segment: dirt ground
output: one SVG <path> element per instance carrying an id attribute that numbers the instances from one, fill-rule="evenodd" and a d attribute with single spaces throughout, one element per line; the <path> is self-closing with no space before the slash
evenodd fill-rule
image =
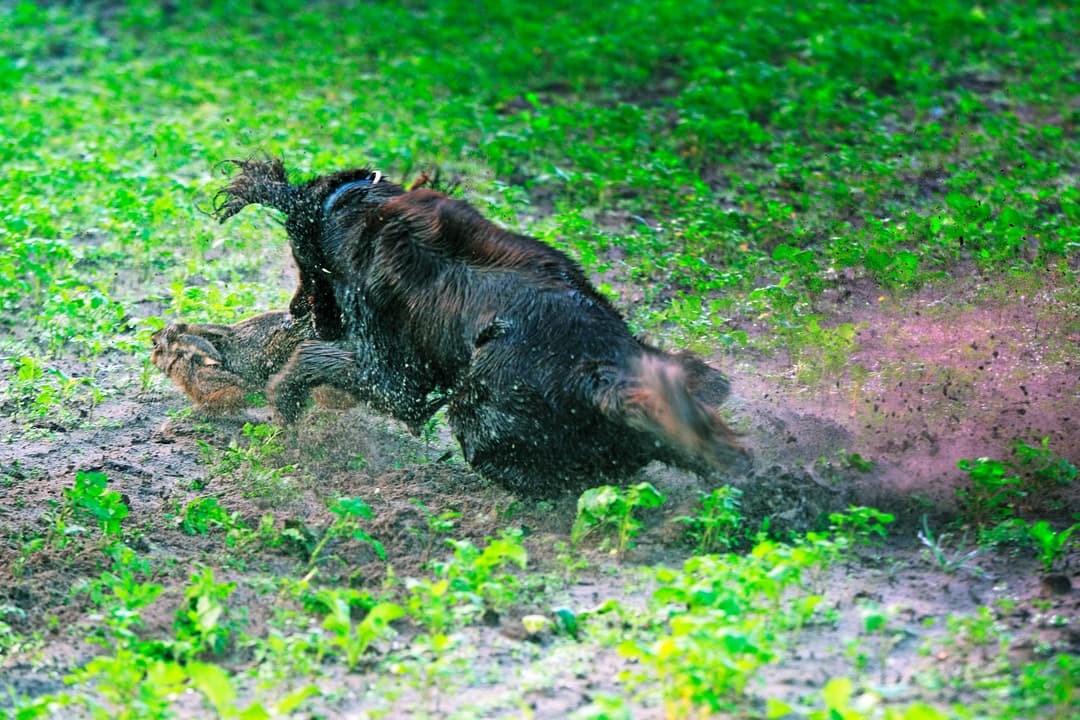
<path id="1" fill-rule="evenodd" d="M 1080 293 L 1049 276 L 1037 282 L 972 277 L 901 295 L 858 280 L 836 288 L 828 308 L 835 321 L 857 323 L 858 346 L 842 372 L 806 386 L 785 357 L 711 357 L 731 375 L 734 394 L 728 412 L 757 459 L 751 477 L 702 479 L 653 465 L 642 475 L 668 495 L 667 504 L 645 515 L 646 527 L 637 547 L 623 559 L 590 547 L 578 551 L 589 564 L 574 581 L 554 592 L 557 602 L 580 611 L 612 598 L 631 604 L 645 596 L 636 568 L 648 564 L 680 565 L 689 554 L 675 517 L 688 513 L 700 492 L 728 479 L 744 489 L 744 512 L 752 525 L 769 516 L 774 530 L 811 530 L 824 514 L 854 503 L 872 505 L 899 515 L 885 550 L 832 570 L 827 597 L 841 613 L 837 626 L 808 628 L 795 655 L 767 672 L 750 692 L 796 700 L 834 676 L 853 673 L 844 642 L 859 635 L 857 604 L 868 599 L 894 608 L 905 631 L 880 677 L 896 689 L 929 666 L 960 668 L 980 660 L 945 651 L 927 656 L 918 650 L 946 630 L 942 619 L 1011 597 L 1016 603 L 997 618 L 1014 636 L 1015 654 L 1052 647 L 1080 653 L 1080 552 L 1071 552 L 1070 575 L 1046 579 L 1032 554 L 986 554 L 970 561 L 982 571 L 947 573 L 921 555 L 915 531 L 923 513 L 942 527 L 953 508 L 961 458 L 1009 458 L 1011 441 L 1049 439 L 1050 447 L 1080 465 Z M 221 568 L 218 578 L 242 582 L 229 603 L 246 606 L 246 632 L 257 636 L 268 621 L 270 599 L 242 584 L 252 574 L 298 575 L 305 562 L 286 546 L 261 550 L 245 564 L 224 564 L 221 535 L 187 535 L 178 528 L 178 510 L 196 497 L 211 495 L 251 526 L 273 511 L 276 525 L 318 534 L 332 522 L 326 501 L 338 495 L 361 496 L 376 513 L 367 530 L 382 542 L 397 577 L 418 573 L 434 551 L 422 536 L 426 520 L 416 501 L 433 513 L 460 512 L 453 535 L 479 542 L 512 525 L 525 531 L 531 570 L 555 570 L 575 514 L 575 497 L 541 504 L 520 501 L 471 473 L 445 431 L 425 441 L 410 437 L 400 425 L 359 410 L 316 410 L 281 436 L 287 450 L 276 462 L 294 465 L 293 479 L 268 495 L 242 483 L 211 477 L 200 443 L 222 448 L 241 439 L 243 421 L 265 422 L 267 410 L 253 410 L 243 417 L 206 422 L 175 415 L 190 403 L 160 375 L 146 394 L 139 390 L 140 359 L 113 357 L 96 368 L 112 391 L 81 423 L 44 422 L 29 432 L 3 414 L 0 425 L 0 607 L 14 608 L 5 619 L 17 633 L 43 632 L 44 649 L 8 656 L 0 667 L 0 709 L 10 696 L 62 691 L 64 675 L 100 651 L 81 639 L 93 607 L 76 588 L 108 568 L 100 550 L 39 550 L 15 574 L 23 539 L 44 532 L 44 514 L 80 471 L 104 471 L 131 509 L 124 527 L 137 531 L 136 550 L 153 559 L 175 559 L 174 569 L 155 578 L 167 588 L 145 615 L 146 634 L 168 635 L 193 562 L 204 561 Z M 343 718 L 381 709 L 392 717 L 452 715 L 470 706 L 482 717 L 562 718 L 600 693 L 617 691 L 615 675 L 628 661 L 597 647 L 526 641 L 512 616 L 466 631 L 480 655 L 461 658 L 479 680 L 433 699 L 403 690 L 390 706 L 384 692 L 395 679 L 324 667 L 322 712 Z M 322 576 L 377 589 L 387 566 L 363 547 L 339 555 L 331 544 Z M 1077 486 L 1052 503 L 1032 497 L 1024 516 L 1065 520 L 1080 507 Z M 842 460 L 852 452 L 875 464 L 862 472 Z M 662 717 L 662 708 L 641 705 L 634 717 Z M 180 703 L 181 713 L 197 718 L 203 710 Z M 552 610 L 548 601 L 522 612 Z"/>

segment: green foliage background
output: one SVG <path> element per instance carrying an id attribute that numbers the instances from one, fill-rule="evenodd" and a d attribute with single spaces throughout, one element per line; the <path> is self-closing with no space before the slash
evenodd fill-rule
<path id="1" fill-rule="evenodd" d="M 637 325 L 675 329 L 706 348 L 743 340 L 734 330 L 740 318 L 764 309 L 784 325 L 845 267 L 899 287 L 974 264 L 990 271 L 1076 270 L 1080 197 L 1076 186 L 1079 11 L 1064 2 L 939 3 L 583 2 L 548 3 L 156 3 L 0 3 L 0 225 L 0 324 L 28 344 L 17 355 L 54 356 L 75 346 L 83 356 L 127 346 L 144 316 L 232 319 L 284 300 L 278 277 L 287 263 L 281 232 L 255 211 L 222 230 L 203 213 L 218 182 L 217 162 L 257 152 L 279 154 L 302 175 L 368 162 L 403 177 L 433 166 L 467 178 L 465 194 L 488 214 L 563 247 L 596 273 L 611 269 L 645 289 L 644 302 L 629 309 Z"/>

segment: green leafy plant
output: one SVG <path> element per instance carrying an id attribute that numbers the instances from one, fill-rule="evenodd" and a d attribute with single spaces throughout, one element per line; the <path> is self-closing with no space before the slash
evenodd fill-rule
<path id="1" fill-rule="evenodd" d="M 1080 528 L 1080 522 L 1060 531 L 1054 531 L 1047 521 L 1037 521 L 1026 528 L 1039 553 L 1039 558 L 1043 564 L 1044 569 L 1048 574 L 1053 568 L 1065 555 L 1074 532 Z"/>
<path id="2" fill-rule="evenodd" d="M 0 662 L 5 661 L 11 657 L 35 652 L 44 646 L 44 641 L 41 633 L 37 632 L 33 633 L 29 636 L 16 632 L 9 623 L 4 621 L 7 617 L 25 617 L 25 611 L 15 606 L 9 605 L 0 605 Z"/>
<path id="3" fill-rule="evenodd" d="M 212 528 L 231 530 L 242 526 L 238 513 L 228 513 L 219 503 L 216 497 L 203 497 L 190 501 L 185 507 L 180 522 L 181 529 L 186 533 L 193 535 L 199 535 L 207 533 Z"/>
<path id="4" fill-rule="evenodd" d="M 426 523 L 426 529 L 410 528 L 409 531 L 423 540 L 425 544 L 424 557 L 429 559 L 436 543 L 439 538 L 449 534 L 453 529 L 457 520 L 462 515 L 458 512 L 450 510 L 436 515 L 429 510 L 421 501 L 413 499 L 409 501 L 422 513 Z"/>
<path id="5" fill-rule="evenodd" d="M 992 527 L 1012 516 L 1015 511 L 1015 502 L 1026 494 L 1018 477 L 1010 476 L 1007 467 L 1004 463 L 986 458 L 979 458 L 974 460 L 964 459 L 959 461 L 957 465 L 961 470 L 969 474 L 971 485 L 957 490 L 961 511 L 966 520 L 977 527 L 984 528 Z"/>
<path id="6" fill-rule="evenodd" d="M 576 545 L 593 533 L 609 531 L 614 533 L 616 540 L 615 548 L 621 554 L 633 546 L 633 541 L 641 527 L 640 521 L 634 517 L 635 509 L 657 507 L 665 501 L 664 495 L 648 482 L 642 482 L 625 489 L 612 486 L 603 486 L 585 491 L 580 497 L 577 504 L 577 514 L 571 533 L 571 542 Z"/>
<path id="7" fill-rule="evenodd" d="M 423 626 L 431 635 L 444 634 L 458 623 L 458 617 L 455 611 L 456 598 L 450 592 L 450 583 L 448 579 L 408 578 L 404 582 L 407 593 L 406 605 L 409 615 Z"/>
<path id="8" fill-rule="evenodd" d="M 848 545 L 853 546 L 857 544 L 875 544 L 880 545 L 887 536 L 886 526 L 894 521 L 895 517 L 889 513 L 882 512 L 876 509 L 862 506 L 849 506 L 846 512 L 829 514 L 830 529 L 836 535 L 844 538 Z"/>
<path id="9" fill-rule="evenodd" d="M 382 543 L 370 535 L 361 525 L 360 521 L 373 519 L 374 513 L 366 502 L 357 497 L 343 497 L 337 499 L 329 508 L 337 517 L 327 529 L 318 543 L 311 551 L 308 563 L 309 570 L 315 568 L 321 554 L 329 541 L 334 538 L 348 538 L 370 546 L 380 559 L 385 560 L 386 556 Z"/>
<path id="10" fill-rule="evenodd" d="M 670 620 L 670 632 L 652 644 L 628 641 L 619 646 L 620 653 L 642 664 L 653 679 L 660 684 L 666 715 L 670 717 L 690 717 L 702 713 L 732 712 L 740 707 L 742 694 L 758 668 L 775 660 L 777 653 L 759 619 L 751 621 L 738 621 L 726 614 L 714 612 L 683 613 Z M 633 673 L 625 673 L 622 679 L 632 681 L 643 679 Z"/>
<path id="11" fill-rule="evenodd" d="M 29 355 L 12 358 L 15 367 L 13 376 L 7 387 L 7 394 L 16 407 L 15 416 L 45 427 L 75 424 L 103 399 L 103 394 L 90 377 L 71 377 L 45 360 Z"/>
<path id="12" fill-rule="evenodd" d="M 250 492 L 279 502 L 297 495 L 300 490 L 292 476 L 296 469 L 293 465 L 277 465 L 275 461 L 285 448 L 280 440 L 281 428 L 265 424 L 253 424 L 249 422 L 244 424 L 241 433 L 247 441 L 246 446 L 233 439 L 224 450 L 217 448 L 202 440 L 196 440 L 206 462 L 211 468 L 211 476 L 233 478 L 246 485 Z"/>
<path id="13" fill-rule="evenodd" d="M 501 537 L 489 540 L 486 546 L 481 550 L 468 540 L 451 540 L 450 545 L 453 549 L 453 557 L 446 561 L 432 563 L 435 574 L 448 582 L 448 592 L 456 603 L 478 613 L 486 611 L 503 612 L 517 602 L 521 584 L 515 575 L 501 571 L 508 565 L 515 565 L 521 569 L 526 569 L 528 554 L 520 542 L 520 533 L 504 531 Z"/>
<path id="14" fill-rule="evenodd" d="M 1018 441 L 1013 444 L 1013 449 L 1017 457 L 1017 465 L 1018 469 L 1029 475 L 1035 483 L 1045 488 L 1056 486 L 1068 486 L 1080 476 L 1080 470 L 1065 458 L 1059 455 L 1049 448 L 1049 437 L 1044 437 L 1037 446 Z"/>
<path id="15" fill-rule="evenodd" d="M 334 588 L 324 588 L 316 593 L 316 597 L 328 611 L 322 625 L 330 634 L 330 643 L 340 651 L 349 670 L 355 670 L 371 644 L 391 633 L 390 623 L 405 615 L 405 610 L 399 605 L 387 602 L 379 603 L 367 608 L 363 618 L 358 624 L 352 621 L 352 608 L 363 598 L 357 590 Z"/>
<path id="16" fill-rule="evenodd" d="M 920 542 L 925 546 L 924 557 L 929 557 L 943 570 L 948 574 L 953 574 L 960 570 L 967 570 L 980 577 L 985 576 L 985 571 L 973 564 L 973 560 L 984 552 L 982 548 L 967 549 L 968 535 L 964 530 L 958 538 L 953 533 L 945 532 L 935 536 L 931 529 L 925 513 L 922 517 L 922 530 L 916 532 Z"/>
<path id="17" fill-rule="evenodd" d="M 658 586 L 650 598 L 650 607 L 660 611 L 661 626 L 655 638 L 628 638 L 618 643 L 619 653 L 640 663 L 641 668 L 624 672 L 622 678 L 636 688 L 658 685 L 668 717 L 682 717 L 745 710 L 745 689 L 760 667 L 780 659 L 785 644 L 780 638 L 780 630 L 798 630 L 814 616 L 821 604 L 820 595 L 791 593 L 802 586 L 804 573 L 827 558 L 812 545 L 800 547 L 765 540 L 757 544 L 746 557 L 705 555 L 690 557 L 681 570 L 657 568 L 655 578 Z"/>
<path id="18" fill-rule="evenodd" d="M 891 627 L 890 622 L 895 618 L 895 608 L 883 608 L 871 604 L 861 607 L 862 621 L 861 631 L 866 637 L 871 638 L 876 652 L 876 658 L 878 670 L 878 682 L 880 687 L 884 687 L 887 682 L 887 661 L 889 653 L 909 634 L 903 628 Z"/>
<path id="19" fill-rule="evenodd" d="M 740 512 L 742 490 L 731 486 L 723 486 L 715 489 L 710 493 L 701 495 L 701 511 L 695 516 L 679 516 L 674 521 L 688 524 L 687 536 L 695 545 L 695 553 L 700 554 L 729 551 L 740 541 L 736 534 L 741 526 L 743 518 Z"/>
<path id="20" fill-rule="evenodd" d="M 766 719 L 775 720 L 791 717 L 804 717 L 810 720 L 943 720 L 954 716 L 925 703 L 918 702 L 905 706 L 886 705 L 881 693 L 858 690 L 855 681 L 846 677 L 831 678 L 819 692 L 823 707 L 797 709 L 790 704 L 770 697 L 766 705 Z"/>
<path id="21" fill-rule="evenodd" d="M 173 645 L 174 655 L 180 659 L 190 659 L 205 653 L 219 655 L 224 652 L 233 638 L 239 622 L 231 618 L 225 602 L 236 589 L 236 583 L 216 583 L 212 568 L 204 567 L 191 575 L 189 585 L 185 590 L 185 601 L 177 612 L 175 621 L 176 639 Z"/>
<path id="22" fill-rule="evenodd" d="M 86 533 L 87 529 L 81 522 L 94 521 L 101 533 L 103 545 L 118 540 L 122 534 L 122 522 L 130 512 L 119 492 L 107 490 L 108 478 L 104 473 L 79 471 L 76 476 L 73 486 L 65 489 L 63 503 L 50 501 L 52 521 L 49 538 L 49 543 L 56 547 L 65 547 L 73 537 Z"/>

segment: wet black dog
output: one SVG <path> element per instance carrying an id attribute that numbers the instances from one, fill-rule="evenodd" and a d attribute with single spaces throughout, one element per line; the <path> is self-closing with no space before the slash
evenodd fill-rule
<path id="1" fill-rule="evenodd" d="M 468 462 L 480 473 L 514 491 L 541 497 L 624 476 L 655 459 L 699 472 L 745 467 L 747 455 L 711 405 L 721 402 L 729 390 L 724 376 L 690 355 L 669 355 L 636 339 L 612 305 L 589 283 L 580 266 L 562 253 L 534 239 L 501 230 L 466 203 L 429 189 L 406 190 L 367 169 L 353 169 L 291 185 L 279 160 L 231 161 L 240 171 L 216 197 L 215 213 L 222 222 L 253 202 L 282 210 L 301 281 L 289 309 L 295 317 L 311 314 L 319 340 L 303 343 L 283 370 L 271 380 L 269 393 L 282 421 L 296 420 L 315 385 L 332 385 L 417 428 L 446 403 L 448 420 Z"/>

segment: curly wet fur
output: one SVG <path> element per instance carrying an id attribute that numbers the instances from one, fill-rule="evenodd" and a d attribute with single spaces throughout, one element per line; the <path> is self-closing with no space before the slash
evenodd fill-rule
<path id="1" fill-rule="evenodd" d="M 312 386 L 328 382 L 417 428 L 445 403 L 448 420 L 468 462 L 479 472 L 513 490 L 531 495 L 550 495 L 604 478 L 619 478 L 655 459 L 700 471 L 744 466 L 748 456 L 708 401 L 720 402 L 729 392 L 724 376 L 689 354 L 670 355 L 635 338 L 611 303 L 591 285 L 580 266 L 562 253 L 534 239 L 500 229 L 466 203 L 422 186 L 408 191 L 365 168 L 342 171 L 292 186 L 279 160 L 235 161 L 238 173 L 217 197 L 217 213 L 222 222 L 252 202 L 281 209 L 301 279 L 291 307 L 313 311 L 318 341 L 306 341 L 270 383 L 270 393 L 283 420 L 296 419 Z"/>

